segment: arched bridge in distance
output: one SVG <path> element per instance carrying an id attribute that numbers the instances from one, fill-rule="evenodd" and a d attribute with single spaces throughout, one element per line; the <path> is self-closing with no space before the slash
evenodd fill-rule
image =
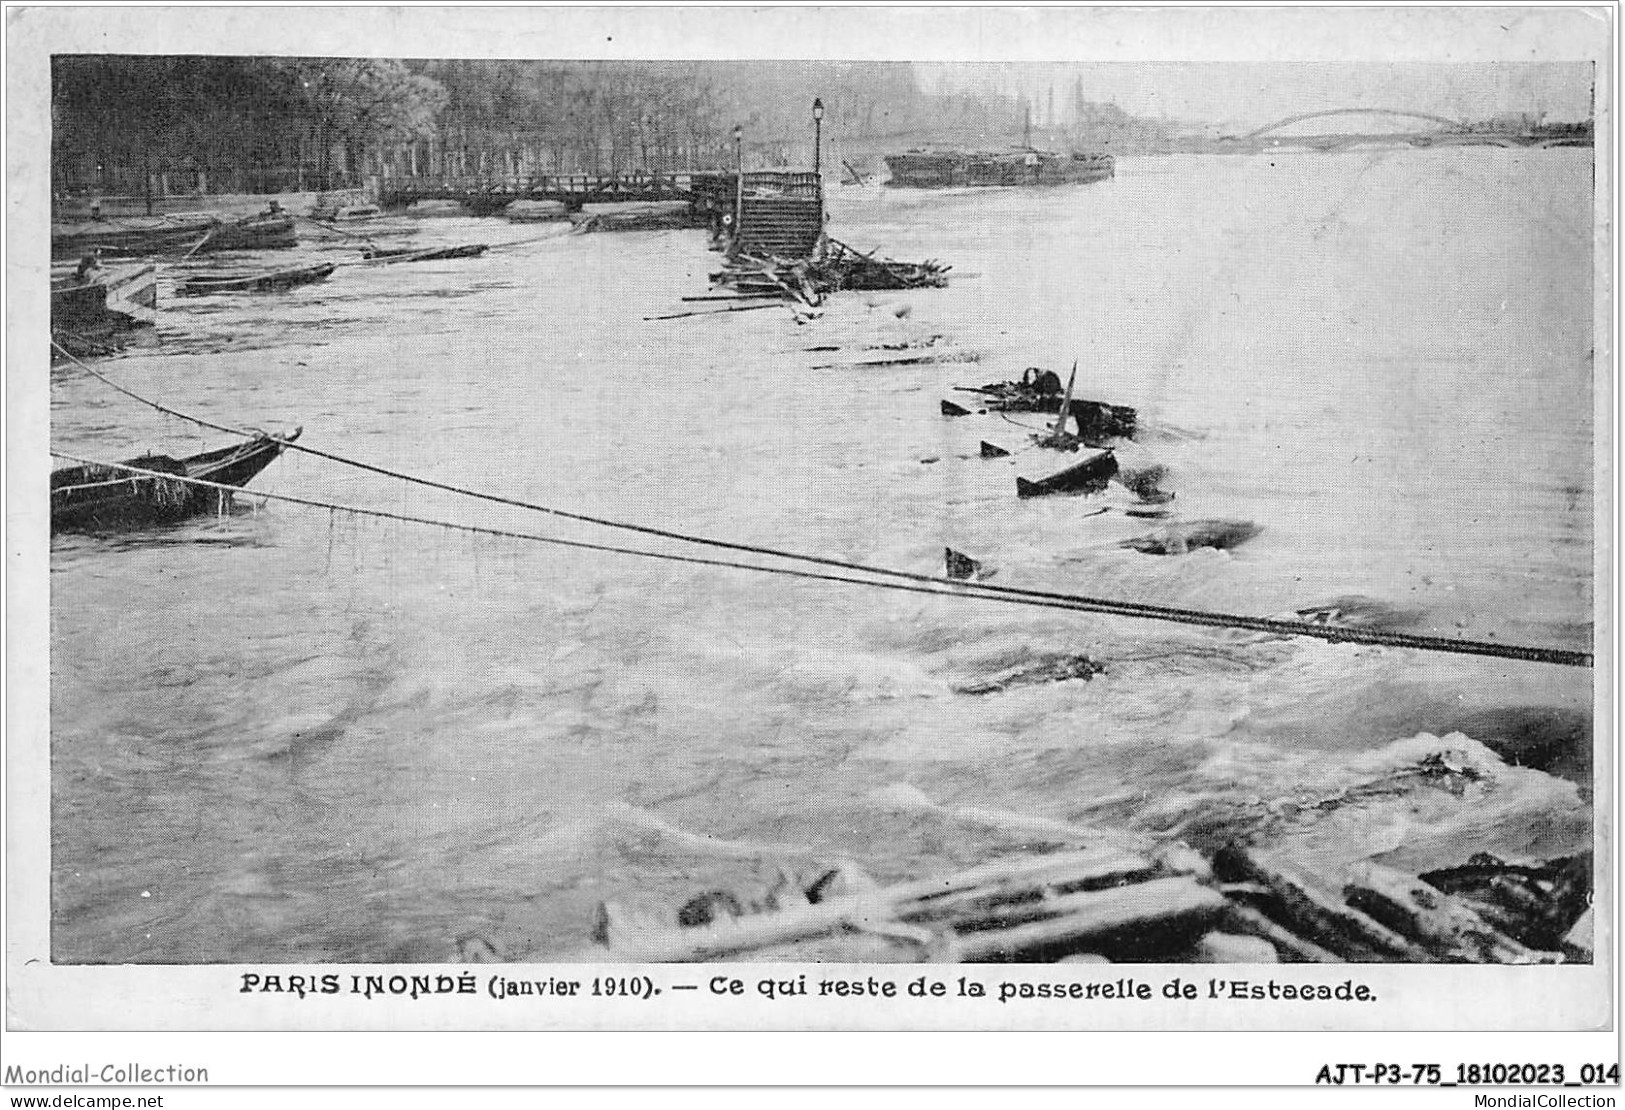
<path id="1" fill-rule="evenodd" d="M 1478 125 L 1432 113 L 1409 109 L 1348 107 L 1294 114 L 1261 126 L 1243 135 L 1222 136 L 1220 142 L 1226 148 L 1256 151 L 1275 146 L 1302 146 L 1326 153 L 1358 145 L 1383 145 L 1425 147 L 1437 145 L 1474 145 L 1527 146 L 1546 143 L 1545 137 L 1525 129 Z M 1369 130 L 1332 131 L 1319 134 L 1305 134 L 1286 130 L 1305 121 L 1363 116 L 1374 121 Z M 1382 123 L 1386 121 L 1414 120 L 1436 125 L 1430 128 L 1400 130 L 1398 122 Z"/>
<path id="2" fill-rule="evenodd" d="M 1404 109 L 1362 108 L 1338 108 L 1292 115 L 1265 125 L 1241 137 L 1240 141 L 1254 141 L 1298 123 L 1313 119 L 1349 116 L 1400 117 L 1423 120 L 1440 125 L 1443 131 L 1463 131 L 1467 127 L 1464 122 L 1429 113 Z M 1413 131 L 1399 134 L 1420 134 Z"/>

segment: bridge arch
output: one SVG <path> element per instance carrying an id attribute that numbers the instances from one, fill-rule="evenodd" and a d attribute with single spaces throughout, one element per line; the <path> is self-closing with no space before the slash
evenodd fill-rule
<path id="1" fill-rule="evenodd" d="M 1244 139 L 1255 139 L 1302 121 L 1347 115 L 1398 116 L 1430 121 L 1452 130 L 1462 129 L 1465 125 L 1460 121 L 1428 113 L 1402 109 L 1362 108 L 1339 108 L 1292 115 L 1265 125 L 1245 135 Z"/>

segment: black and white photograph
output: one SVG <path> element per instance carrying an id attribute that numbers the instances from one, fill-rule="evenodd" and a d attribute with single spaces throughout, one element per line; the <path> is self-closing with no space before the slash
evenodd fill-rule
<path id="1" fill-rule="evenodd" d="M 393 1030 L 1270 1030 L 1590 1033 L 1614 1029 L 1613 445 L 1613 9 L 381 8 L 8 8 L 7 464 L 7 1029 L 28 1031 Z M 1618 1086 L 1618 1055 L 1407 1055 L 1391 1083 Z M 1253 1082 L 1314 1085 L 1325 1059 L 1260 1062 Z M 51 1072 L 44 1056 L 7 1086 L 144 1081 Z"/>

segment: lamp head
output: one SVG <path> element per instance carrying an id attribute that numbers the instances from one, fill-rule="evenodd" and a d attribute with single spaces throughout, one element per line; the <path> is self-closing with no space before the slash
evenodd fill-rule
<path id="1" fill-rule="evenodd" d="M 821 120 L 824 115 L 824 107 L 821 98 L 815 98 L 812 108 L 813 116 L 815 120 Z"/>

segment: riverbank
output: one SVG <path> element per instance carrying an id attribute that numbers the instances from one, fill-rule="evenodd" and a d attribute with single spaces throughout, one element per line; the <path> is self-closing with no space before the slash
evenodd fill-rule
<path id="1" fill-rule="evenodd" d="M 98 210 L 103 217 L 110 218 L 204 212 L 237 217 L 263 212 L 273 200 L 295 215 L 311 216 L 318 208 L 371 203 L 369 188 L 329 191 L 310 191 L 267 194 L 185 194 L 150 198 L 139 196 L 116 196 L 61 198 L 52 203 L 52 219 L 54 223 L 77 222 L 93 218 Z"/>

